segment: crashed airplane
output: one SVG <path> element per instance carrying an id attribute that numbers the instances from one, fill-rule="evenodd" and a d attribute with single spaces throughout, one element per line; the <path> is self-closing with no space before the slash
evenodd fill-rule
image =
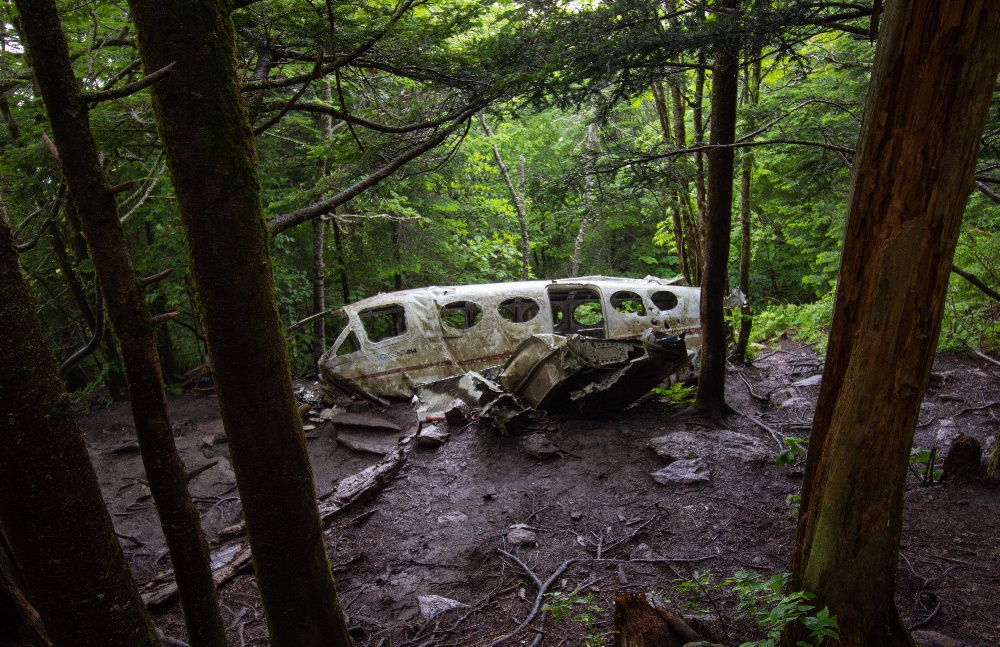
<path id="1" fill-rule="evenodd" d="M 320 362 L 321 380 L 342 390 L 378 400 L 417 397 L 419 414 L 434 416 L 457 397 L 501 425 L 528 409 L 595 415 L 622 409 L 671 376 L 690 370 L 700 348 L 699 289 L 655 277 L 636 279 L 591 276 L 566 279 L 412 289 L 376 295 L 332 311 L 343 328 Z"/>

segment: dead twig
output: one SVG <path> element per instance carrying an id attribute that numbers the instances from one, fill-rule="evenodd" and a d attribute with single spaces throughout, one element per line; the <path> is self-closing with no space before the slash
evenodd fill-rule
<path id="1" fill-rule="evenodd" d="M 571 559 L 560 564 L 549 578 L 544 582 L 522 561 L 514 555 L 498 547 L 497 552 L 518 564 L 534 583 L 537 589 L 536 598 L 532 610 L 521 624 L 511 632 L 489 643 L 487 647 L 494 647 L 521 633 L 536 617 L 541 607 L 544 596 L 548 589 L 568 567 L 579 560 Z"/>
<path id="2" fill-rule="evenodd" d="M 753 416 L 745 415 L 746 418 L 764 430 L 768 432 L 777 444 L 780 451 L 784 449 L 784 437 L 778 432 Z"/>
<path id="3" fill-rule="evenodd" d="M 757 394 L 753 389 L 749 381 L 744 374 L 743 371 L 736 371 L 736 373 L 741 379 L 747 387 L 749 395 L 754 399 L 763 403 L 770 403 L 768 397 Z"/>
<path id="4" fill-rule="evenodd" d="M 939 612 L 941 607 L 941 603 L 939 600 L 937 604 L 929 615 L 923 620 L 914 624 L 910 628 L 911 630 L 916 629 L 925 626 L 931 622 L 936 616 Z"/>

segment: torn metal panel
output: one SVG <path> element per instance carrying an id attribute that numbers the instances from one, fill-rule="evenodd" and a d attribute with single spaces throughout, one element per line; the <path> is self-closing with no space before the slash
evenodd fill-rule
<path id="1" fill-rule="evenodd" d="M 576 335 L 562 337 L 554 335 L 537 335 L 525 341 L 505 367 L 499 378 L 501 387 L 530 407 L 551 412 L 569 412 L 587 415 L 599 415 L 623 409 L 691 361 L 682 337 L 648 332 L 642 340 L 598 340 Z"/>
<path id="2" fill-rule="evenodd" d="M 698 313 L 700 290 L 653 277 L 642 279 L 620 279 L 597 276 L 558 280 L 425 288 L 382 294 L 346 306 L 339 311 L 347 322 L 321 363 L 322 377 L 347 389 L 378 397 L 411 397 L 418 385 L 471 371 L 487 372 L 503 365 L 522 341 L 536 334 L 574 334 L 607 339 L 639 339 L 647 329 L 674 334 L 686 333 L 689 348 L 698 349 L 700 340 Z"/>

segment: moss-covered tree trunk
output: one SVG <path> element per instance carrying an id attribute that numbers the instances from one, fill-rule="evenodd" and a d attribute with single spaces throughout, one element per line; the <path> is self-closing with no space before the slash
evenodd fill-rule
<path id="1" fill-rule="evenodd" d="M 935 351 L 953 254 L 966 201 L 974 185 L 973 171 L 983 126 L 1000 63 L 1000 4 L 992 0 L 894 0 L 885 6 L 852 178 L 841 266 L 825 370 L 813 426 L 792 565 L 793 587 L 810 591 L 839 618 L 841 646 L 913 646 L 893 603 L 908 459 L 920 407 Z M 803 637 L 786 634 L 786 646 Z"/>
<path id="2" fill-rule="evenodd" d="M 129 0 L 141 54 L 147 73 L 176 62 L 172 75 L 152 87 L 153 105 L 174 185 L 200 312 L 214 370 L 220 407 L 240 491 L 254 563 L 272 645 L 350 645 L 325 548 L 301 422 L 294 397 L 282 326 L 277 309 L 270 254 L 270 238 L 262 212 L 254 141 L 240 93 L 236 69 L 234 30 L 228 14 L 230 3 L 214 0 L 165 3 L 159 0 Z"/>
<path id="3" fill-rule="evenodd" d="M 61 384 L 55 362 L 36 315 L 27 284 L 21 275 L 15 244 L 5 213 L 0 209 L 0 416 L 0 521 L 31 599 L 56 647 L 104 647 L 113 646 L 160 647 L 152 621 L 143 605 L 119 545 L 80 431 Z"/>
<path id="4" fill-rule="evenodd" d="M 701 280 L 700 316 L 701 322 L 701 360 L 695 410 L 715 419 L 732 412 L 725 400 L 726 330 L 724 316 L 724 303 L 728 273 L 734 176 L 734 150 L 730 145 L 734 143 L 737 114 L 739 58 L 738 44 L 719 43 L 714 54 L 711 99 L 710 145 L 715 146 L 708 151 L 707 209 L 704 226 L 703 269 Z M 738 9 L 738 0 L 720 0 L 714 4 L 721 19 L 732 19 Z"/>
<path id="5" fill-rule="evenodd" d="M 131 406 L 144 467 L 174 567 L 191 645 L 211 647 L 225 646 L 225 628 L 217 602 L 208 547 L 200 527 L 200 516 L 187 490 L 187 471 L 176 450 L 166 402 L 153 321 L 147 309 L 118 217 L 116 202 L 100 160 L 90 128 L 88 109 L 71 66 L 67 44 L 60 25 L 54 0 L 16 0 L 36 79 L 45 104 L 65 181 L 70 192 L 100 280 L 110 320 L 121 346 Z"/>

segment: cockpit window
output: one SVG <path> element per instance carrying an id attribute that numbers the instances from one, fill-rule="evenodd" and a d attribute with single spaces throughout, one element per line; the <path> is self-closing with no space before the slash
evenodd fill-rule
<path id="1" fill-rule="evenodd" d="M 636 293 L 629 291 L 620 291 L 613 294 L 610 300 L 612 305 L 616 311 L 623 313 L 633 313 L 641 316 L 645 316 L 645 309 L 643 305 L 642 298 Z"/>
<path id="2" fill-rule="evenodd" d="M 443 306 L 441 310 L 441 316 L 442 320 L 448 327 L 459 330 L 471 328 L 476 325 L 482 320 L 483 312 L 480 306 L 470 301 L 456 301 Z"/>
<path id="3" fill-rule="evenodd" d="M 360 350 L 360 346 L 357 337 L 353 331 L 350 331 L 344 340 L 337 348 L 335 352 L 335 355 L 339 356 L 351 354 Z"/>
<path id="4" fill-rule="evenodd" d="M 677 306 L 678 300 L 674 293 L 667 291 L 657 291 L 651 295 L 651 299 L 654 305 L 661 311 L 665 311 L 670 310 Z"/>
<path id="5" fill-rule="evenodd" d="M 404 308 L 398 304 L 360 311 L 358 315 L 364 327 L 366 335 L 371 342 L 378 342 L 401 335 L 406 331 L 406 320 Z"/>
<path id="6" fill-rule="evenodd" d="M 536 317 L 539 311 L 539 305 L 533 300 L 529 298 L 520 297 L 516 297 L 507 300 L 501 303 L 498 308 L 499 313 L 506 321 L 517 323 L 524 323 L 530 321 Z"/>

